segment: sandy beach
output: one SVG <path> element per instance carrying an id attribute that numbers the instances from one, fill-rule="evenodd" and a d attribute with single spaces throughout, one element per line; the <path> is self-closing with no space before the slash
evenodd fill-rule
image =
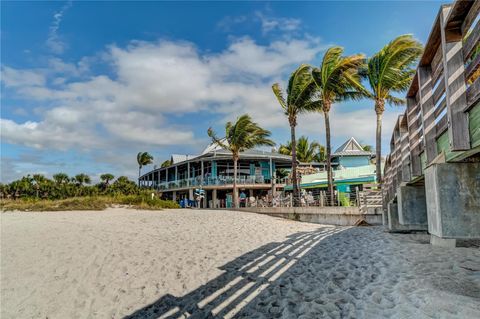
<path id="1" fill-rule="evenodd" d="M 385 233 L 381 227 L 347 228 L 297 222 L 245 212 L 192 210 L 138 211 L 119 208 L 93 212 L 1 213 L 1 318 L 303 318 L 480 318 L 480 249 L 476 247 L 450 249 L 429 246 L 427 235 L 402 235 Z"/>

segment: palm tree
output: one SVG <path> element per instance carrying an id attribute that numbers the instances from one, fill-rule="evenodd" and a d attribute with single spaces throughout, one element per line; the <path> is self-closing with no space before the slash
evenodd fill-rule
<path id="1" fill-rule="evenodd" d="M 100 177 L 100 178 L 103 182 L 105 187 L 108 186 L 109 182 L 114 179 L 114 175 L 107 173 L 106 174 L 102 174 Z"/>
<path id="2" fill-rule="evenodd" d="M 292 141 L 291 149 L 292 163 L 292 175 L 293 193 L 294 205 L 296 205 L 299 197 L 299 190 L 297 176 L 297 153 L 295 131 L 298 115 L 307 112 L 313 111 L 320 107 L 320 101 L 315 99 L 316 88 L 312 78 L 311 68 L 308 64 L 303 64 L 291 74 L 286 93 L 286 97 L 279 84 L 277 83 L 273 84 L 272 89 L 278 101 L 288 118 L 291 132 L 291 137 L 290 141 Z"/>
<path id="3" fill-rule="evenodd" d="M 36 196 L 38 199 L 39 195 L 39 192 L 41 185 L 45 183 L 47 180 L 45 176 L 41 174 L 33 174 L 32 177 L 34 183 L 34 187 L 36 192 Z"/>
<path id="4" fill-rule="evenodd" d="M 331 137 L 329 113 L 334 102 L 342 102 L 347 99 L 358 99 L 362 97 L 362 87 L 360 81 L 359 69 L 365 62 L 365 57 L 362 53 L 349 56 L 343 56 L 343 47 L 335 46 L 328 49 L 325 53 L 320 66 L 312 71 L 314 82 L 316 84 L 321 101 L 321 111 L 324 115 L 326 135 L 326 157 L 327 167 L 328 189 L 332 204 L 334 201 L 333 182 L 331 166 Z"/>
<path id="5" fill-rule="evenodd" d="M 306 163 L 314 161 L 319 161 L 322 157 L 322 148 L 325 148 L 315 141 L 309 142 L 307 136 L 302 136 L 296 141 L 297 149 L 297 159 L 301 162 L 306 162 Z M 286 145 L 280 145 L 279 150 L 280 154 L 288 155 L 292 155 L 292 144 L 289 140 Z"/>
<path id="6" fill-rule="evenodd" d="M 371 152 L 373 148 L 372 147 L 371 145 L 365 144 L 366 145 L 362 145 L 362 149 L 365 151 Z"/>
<path id="7" fill-rule="evenodd" d="M 408 89 L 415 71 L 413 67 L 423 50 L 421 44 L 410 35 L 401 35 L 394 39 L 373 56 L 368 59 L 366 74 L 371 91 L 365 94 L 375 102 L 375 110 L 377 118 L 376 123 L 376 168 L 377 182 L 381 184 L 381 144 L 382 116 L 385 109 L 385 103 L 393 105 L 401 105 L 405 103 L 404 99 L 393 96 L 392 94 L 402 92 Z"/>
<path id="8" fill-rule="evenodd" d="M 161 165 L 162 168 L 171 166 L 172 165 L 172 161 L 170 160 L 165 160 Z"/>
<path id="9" fill-rule="evenodd" d="M 140 183 L 141 169 L 142 167 L 153 163 L 153 156 L 151 155 L 147 152 L 139 152 L 137 155 L 137 162 L 139 166 L 139 177 L 138 184 L 140 187 Z"/>
<path id="10" fill-rule="evenodd" d="M 85 174 L 81 173 L 82 174 L 76 174 L 74 178 L 78 186 L 82 187 L 84 183 L 85 184 L 90 184 L 91 182 L 91 180 L 89 176 Z"/>
<path id="11" fill-rule="evenodd" d="M 54 181 L 58 184 L 65 184 L 69 182 L 70 180 L 69 176 L 67 174 L 63 173 L 56 173 L 58 174 L 54 174 L 53 177 Z"/>
<path id="12" fill-rule="evenodd" d="M 319 149 L 314 158 L 314 161 L 321 163 L 326 161 L 326 149 L 324 145 L 319 145 Z"/>
<path id="13" fill-rule="evenodd" d="M 237 165 L 240 152 L 259 146 L 273 146 L 276 144 L 271 140 L 269 138 L 271 132 L 260 127 L 257 123 L 253 122 L 251 118 L 248 114 L 241 115 L 243 116 L 238 117 L 235 123 L 227 122 L 225 126 L 225 138 L 219 139 L 211 127 L 208 130 L 208 135 L 214 143 L 227 150 L 231 151 L 234 164 L 233 193 L 233 203 L 234 207 L 238 207 L 237 180 Z"/>

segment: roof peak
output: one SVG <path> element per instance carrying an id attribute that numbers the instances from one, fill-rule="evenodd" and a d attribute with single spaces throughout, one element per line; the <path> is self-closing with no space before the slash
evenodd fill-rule
<path id="1" fill-rule="evenodd" d="M 361 145 L 354 137 L 351 137 L 339 147 L 337 149 L 335 152 L 352 151 L 364 151 L 362 146 Z"/>

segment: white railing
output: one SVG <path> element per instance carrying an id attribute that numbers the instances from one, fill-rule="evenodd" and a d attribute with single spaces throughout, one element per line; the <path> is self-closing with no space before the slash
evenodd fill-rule
<path id="1" fill-rule="evenodd" d="M 234 180 L 233 176 L 227 176 L 207 177 L 202 180 L 200 176 L 199 176 L 188 179 L 183 179 L 175 181 L 157 183 L 153 186 L 159 190 L 164 190 L 182 188 L 190 186 L 211 186 L 232 185 Z M 272 180 L 266 179 L 262 176 L 251 175 L 249 176 L 241 176 L 236 179 L 237 185 L 241 186 L 241 185 L 264 184 L 270 184 Z"/>

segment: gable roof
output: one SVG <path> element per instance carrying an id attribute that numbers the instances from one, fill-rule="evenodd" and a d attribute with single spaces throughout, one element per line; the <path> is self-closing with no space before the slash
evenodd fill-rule
<path id="1" fill-rule="evenodd" d="M 342 144 L 332 155 L 333 156 L 372 156 L 373 152 L 368 151 L 364 151 L 363 148 L 359 142 L 353 137 L 351 137 L 351 138 Z"/>

